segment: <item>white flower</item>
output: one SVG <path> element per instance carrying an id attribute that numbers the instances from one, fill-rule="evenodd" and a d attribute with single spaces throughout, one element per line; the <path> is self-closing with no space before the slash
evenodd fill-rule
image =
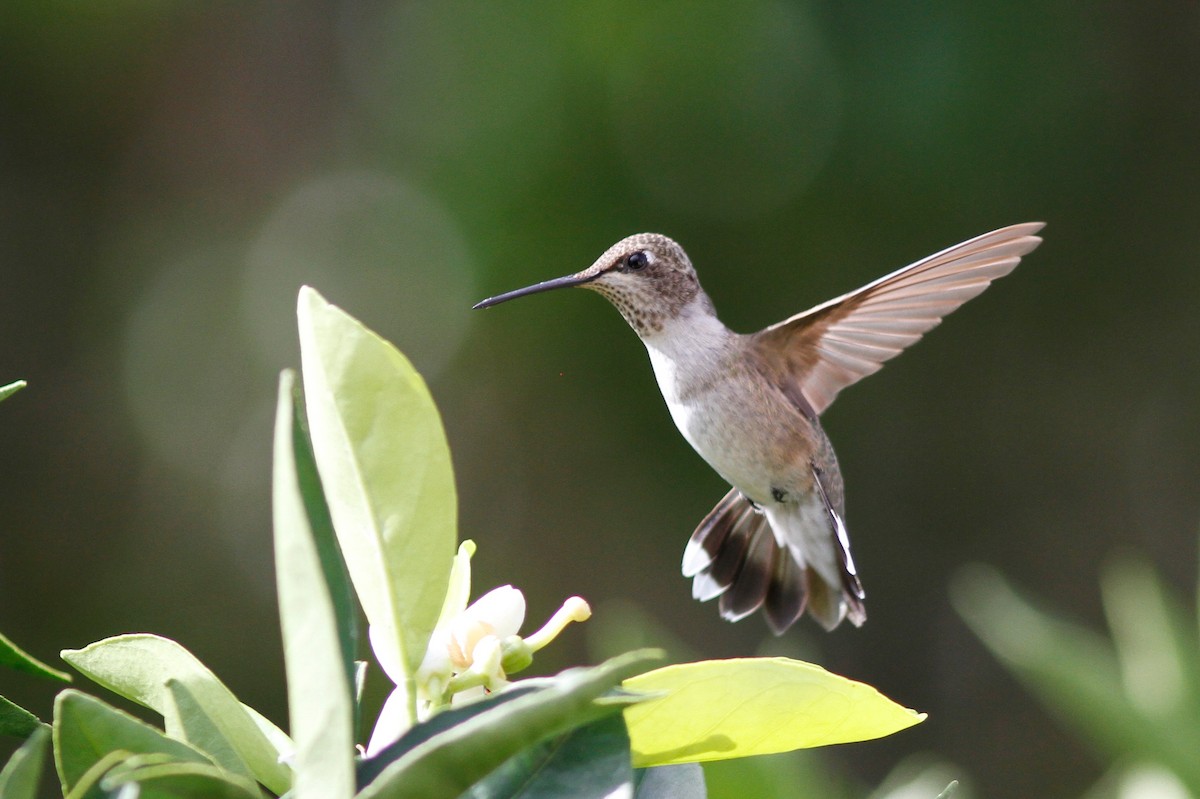
<path id="1" fill-rule="evenodd" d="M 579 597 L 570 597 L 544 626 L 525 640 L 517 636 L 525 617 L 526 604 L 522 592 L 508 584 L 494 589 L 468 605 L 470 589 L 470 559 L 476 548 L 470 540 L 461 543 L 453 562 L 447 593 L 440 615 L 415 678 L 418 720 L 423 720 L 451 702 L 502 689 L 508 685 L 508 674 L 530 665 L 533 654 L 554 639 L 570 622 L 587 620 L 591 608 Z M 381 711 L 366 751 L 371 756 L 398 738 L 409 726 L 405 674 L 396 649 L 373 626 L 369 631 L 370 641 L 382 668 L 396 686 Z"/>
<path id="2" fill-rule="evenodd" d="M 517 634 L 524 619 L 526 599 L 518 589 L 507 585 L 491 590 L 434 631 L 424 660 L 417 676 L 419 686 L 425 686 L 429 700 L 436 702 L 449 686 L 452 677 L 469 675 L 469 679 L 458 681 L 477 683 L 490 690 L 498 690 L 507 683 L 501 660 L 503 641 Z"/>

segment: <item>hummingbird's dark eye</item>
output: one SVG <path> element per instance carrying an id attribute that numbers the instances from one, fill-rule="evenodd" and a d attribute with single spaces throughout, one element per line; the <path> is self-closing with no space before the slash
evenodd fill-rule
<path id="1" fill-rule="evenodd" d="M 647 266 L 650 260 L 648 254 L 644 251 L 636 251 L 628 256 L 626 260 L 626 266 L 629 271 L 639 271 Z"/>

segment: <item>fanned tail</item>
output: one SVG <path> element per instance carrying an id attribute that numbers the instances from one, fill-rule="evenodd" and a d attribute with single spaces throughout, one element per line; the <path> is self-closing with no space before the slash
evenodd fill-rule
<path id="1" fill-rule="evenodd" d="M 857 626 L 865 621 L 866 615 L 862 600 L 862 590 L 848 560 L 849 553 L 838 547 L 841 580 L 835 584 L 822 577 L 812 565 L 798 562 L 789 549 L 779 545 L 766 517 L 736 489 L 732 489 L 700 523 L 685 549 L 682 566 L 683 576 L 693 578 L 693 596 L 702 602 L 719 597 L 718 605 L 721 616 L 730 621 L 737 621 L 761 609 L 768 625 L 774 634 L 781 635 L 807 611 L 825 629 L 832 630 L 846 617 Z"/>

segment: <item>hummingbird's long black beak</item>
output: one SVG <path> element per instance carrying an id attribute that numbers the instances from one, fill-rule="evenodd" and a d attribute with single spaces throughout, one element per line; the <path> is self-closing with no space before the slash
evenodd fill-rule
<path id="1" fill-rule="evenodd" d="M 585 272 L 545 281 L 526 287 L 491 297 L 474 305 L 472 309 L 484 309 L 517 298 L 559 288 L 577 286 L 593 281 L 600 276 L 599 272 L 589 274 Z"/>

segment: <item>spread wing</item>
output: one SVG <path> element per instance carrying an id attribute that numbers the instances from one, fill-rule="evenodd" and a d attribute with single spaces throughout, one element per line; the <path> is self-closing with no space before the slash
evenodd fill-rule
<path id="1" fill-rule="evenodd" d="M 1045 224 L 1034 222 L 1005 227 L 954 246 L 883 277 L 863 287 L 751 335 L 751 344 L 763 367 L 789 396 L 798 390 L 817 415 L 824 411 L 842 389 L 873 373 L 941 322 L 942 318 L 982 291 L 994 280 L 1011 272 L 1023 257 L 1039 245 L 1042 239 L 1035 235 Z"/>

